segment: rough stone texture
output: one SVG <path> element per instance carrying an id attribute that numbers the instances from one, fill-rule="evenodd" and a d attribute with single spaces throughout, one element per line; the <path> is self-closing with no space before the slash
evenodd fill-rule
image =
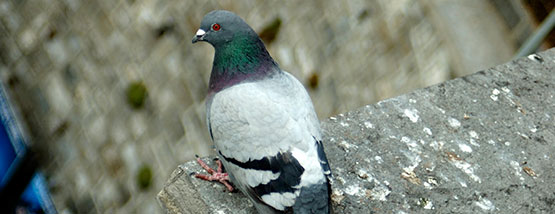
<path id="1" fill-rule="evenodd" d="M 534 55 L 467 76 L 390 99 L 330 118 L 322 123 L 325 148 L 334 173 L 333 186 L 334 213 L 427 213 L 431 210 L 441 213 L 548 213 L 555 209 L 555 163 L 553 159 L 555 136 L 555 48 L 538 55 Z M 201 181 L 192 177 L 190 173 L 203 171 L 194 161 L 179 166 L 159 195 L 159 200 L 169 213 L 248 213 L 254 211 L 249 201 L 240 193 L 233 194 L 225 192 L 222 185 Z M 179 201 L 199 199 L 204 201 L 197 207 Z M 200 194 L 192 197 L 188 192 L 196 190 Z"/>
<path id="2" fill-rule="evenodd" d="M 482 30 L 469 32 L 487 37 L 510 36 L 495 30 L 503 27 L 496 10 L 482 0 L 453 4 L 444 0 L 410 1 L 403 0 L 303 1 L 263 1 L 197 0 L 175 1 L 151 0 L 0 0 L 0 79 L 21 109 L 35 143 L 42 155 L 42 166 L 46 173 L 55 205 L 60 213 L 106 212 L 137 213 L 157 213 L 161 211 L 154 198 L 176 165 L 192 159 L 195 155 L 208 156 L 212 151 L 205 124 L 204 99 L 214 50 L 207 44 L 190 44 L 204 14 L 214 9 L 231 10 L 242 16 L 258 33 L 278 17 L 283 23 L 274 41 L 266 46 L 282 67 L 300 79 L 307 87 L 320 117 L 324 118 L 368 104 L 475 71 L 461 65 L 490 66 L 481 64 L 509 60 L 512 44 L 473 39 L 471 43 L 457 41 L 465 35 L 451 29 L 469 25 Z M 149 92 L 143 109 L 134 109 L 127 103 L 126 92 L 128 86 L 137 81 L 143 82 Z M 455 16 L 446 17 L 460 10 L 459 6 L 478 11 L 487 22 L 470 18 L 457 20 Z M 136 178 L 143 166 L 149 167 L 153 175 L 149 189 L 140 188 Z M 478 52 L 496 54 L 480 54 L 480 60 L 467 62 Z M 456 44 L 463 44 L 470 53 L 460 50 Z M 309 87 L 312 81 L 318 84 L 313 88 Z"/>

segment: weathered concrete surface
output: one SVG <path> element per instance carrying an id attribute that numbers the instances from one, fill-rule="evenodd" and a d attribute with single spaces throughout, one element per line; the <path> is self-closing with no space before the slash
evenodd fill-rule
<path id="1" fill-rule="evenodd" d="M 528 36 L 522 29 L 533 29 L 533 22 L 523 20 L 514 28 L 498 18 L 498 9 L 489 9 L 491 1 L 508 8 L 522 8 L 522 2 L 515 0 L 466 1 L 442 0 L 410 1 L 372 0 L 342 1 L 329 0 L 249 1 L 193 0 L 179 1 L 156 0 L 0 0 L 0 79 L 21 111 L 36 144 L 57 210 L 61 213 L 162 213 L 154 199 L 177 164 L 193 159 L 195 154 L 206 156 L 213 154 L 204 119 L 204 104 L 214 51 L 209 44 L 191 44 L 191 40 L 205 14 L 214 9 L 225 9 L 233 11 L 243 17 L 259 34 L 277 20 L 283 21 L 274 41 L 266 44 L 269 52 L 284 70 L 291 72 L 308 88 L 320 119 L 447 80 L 476 70 L 463 68 L 459 65 L 472 65 L 486 68 L 511 59 L 510 45 L 501 41 L 517 44 L 516 35 Z M 127 89 L 136 83 L 143 83 L 148 91 L 143 109 L 137 109 L 128 104 Z M 151 186 L 145 189 L 137 182 L 142 169 L 152 169 Z M 490 33 L 496 29 L 512 29 L 510 33 Z M 470 64 L 466 52 L 480 59 Z M 526 13 L 512 13 L 511 18 L 527 17 Z M 450 28 L 462 29 L 465 34 L 461 35 Z M 457 40 L 470 38 L 472 45 Z M 462 16 L 461 22 L 450 18 Z M 458 44 L 469 45 L 461 49 Z"/>
<path id="2" fill-rule="evenodd" d="M 535 56 L 531 56 L 460 78 L 361 108 L 351 112 L 333 117 L 322 123 L 325 139 L 326 150 L 335 176 L 333 180 L 333 204 L 335 213 L 481 213 L 547 213 L 555 209 L 555 163 L 553 159 L 555 136 L 555 48 Z M 203 171 L 195 162 L 188 162 L 178 167 L 157 198 L 169 213 L 250 213 L 255 211 L 242 193 L 226 193 L 222 185 L 201 181 L 192 177 L 190 173 Z M 196 191 L 198 195 L 191 195 Z"/>

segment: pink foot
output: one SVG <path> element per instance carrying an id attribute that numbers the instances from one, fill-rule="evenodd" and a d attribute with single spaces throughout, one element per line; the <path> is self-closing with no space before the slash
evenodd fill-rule
<path id="1" fill-rule="evenodd" d="M 206 170 L 210 175 L 200 174 L 195 174 L 195 177 L 203 180 L 210 181 L 217 181 L 221 183 L 231 192 L 233 191 L 233 187 L 229 184 L 229 178 L 228 173 L 226 173 L 222 172 L 222 164 L 220 160 L 217 160 L 216 162 L 218 166 L 217 171 L 215 171 L 211 168 L 203 161 L 197 156 L 196 160 L 202 168 Z"/>

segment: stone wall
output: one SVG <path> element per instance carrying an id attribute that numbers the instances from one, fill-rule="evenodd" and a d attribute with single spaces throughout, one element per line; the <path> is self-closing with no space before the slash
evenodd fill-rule
<path id="1" fill-rule="evenodd" d="M 28 125 L 35 146 L 42 156 L 43 168 L 48 176 L 54 201 L 59 211 L 73 213 L 104 211 L 156 213 L 160 211 L 153 198 L 175 166 L 193 158 L 194 154 L 205 156 L 212 153 L 204 121 L 204 102 L 213 51 L 208 44 L 191 45 L 190 41 L 204 14 L 214 9 L 229 9 L 242 16 L 258 32 L 265 32 L 269 51 L 285 70 L 289 71 L 303 82 L 312 96 L 319 116 L 323 118 L 442 81 L 474 71 L 460 68 L 458 50 L 445 28 L 450 23 L 438 24 L 443 18 L 435 12 L 442 5 L 427 1 L 279 1 L 205 1 L 107 0 L 91 1 L 69 0 L 6 0 L 0 2 L 0 78 L 16 100 Z M 503 49 L 491 56 L 503 60 L 512 51 Z M 464 7 L 488 9 L 483 1 L 473 1 L 475 5 Z M 477 49 L 496 50 L 489 44 L 475 44 Z"/>

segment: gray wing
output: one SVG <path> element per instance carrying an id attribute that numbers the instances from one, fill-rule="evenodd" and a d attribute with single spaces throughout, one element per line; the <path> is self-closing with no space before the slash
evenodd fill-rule
<path id="1" fill-rule="evenodd" d="M 321 143 L 321 137 L 319 123 L 310 99 L 304 87 L 293 77 L 289 73 L 277 73 L 271 77 L 261 81 L 240 84 L 221 91 L 213 96 L 207 105 L 208 121 L 210 131 L 219 154 L 235 185 L 252 199 L 262 204 L 256 206 L 268 206 L 277 211 L 283 211 L 292 207 L 301 193 L 301 189 L 314 185 L 327 184 L 326 176 L 330 174 L 329 169 Z"/>

